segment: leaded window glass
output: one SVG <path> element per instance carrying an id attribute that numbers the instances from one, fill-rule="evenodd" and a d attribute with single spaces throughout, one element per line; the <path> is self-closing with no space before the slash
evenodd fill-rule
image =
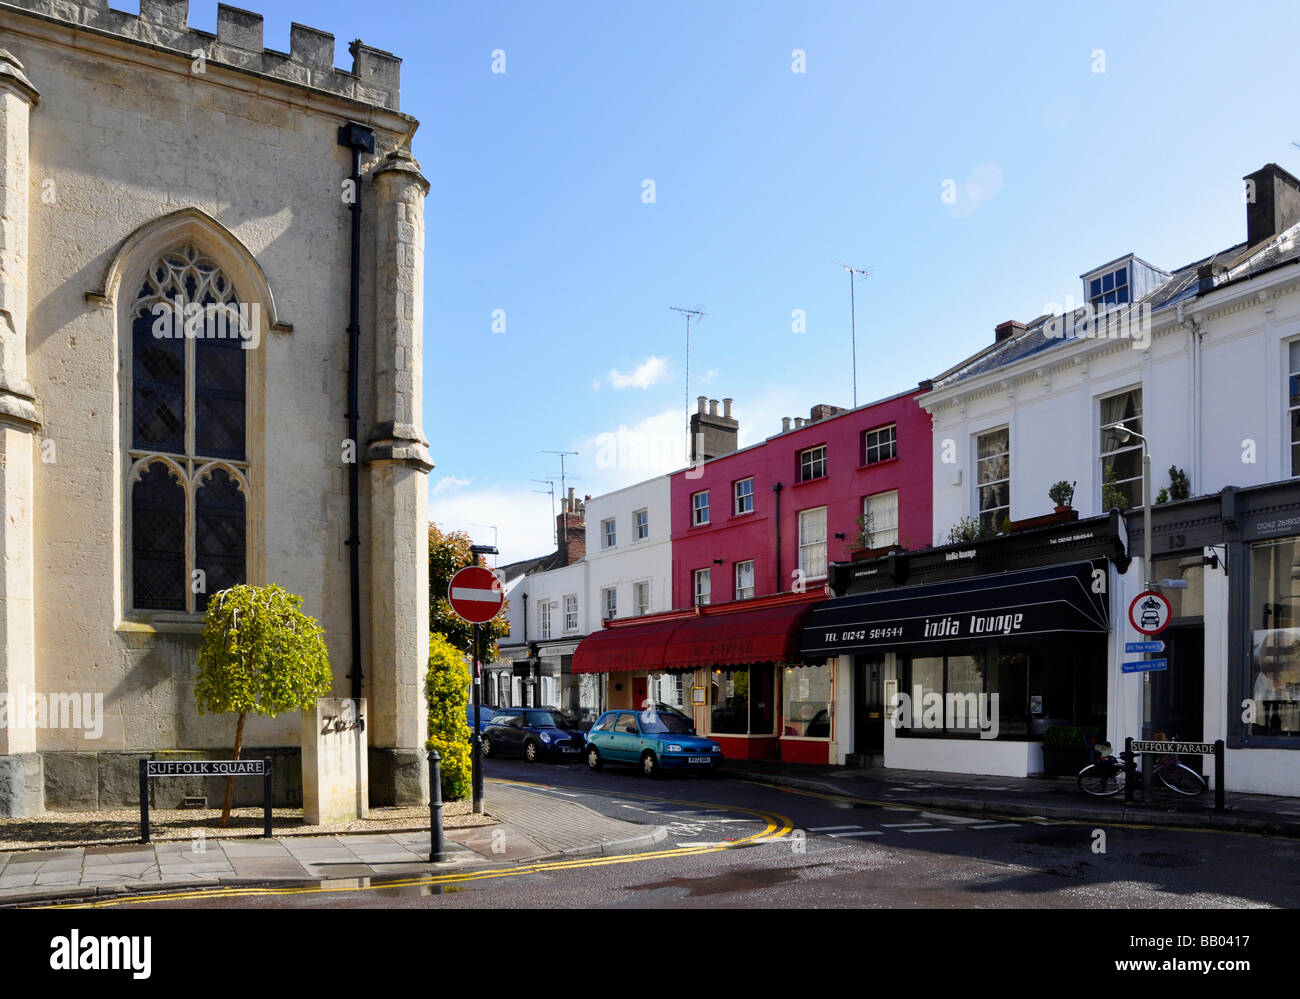
<path id="1" fill-rule="evenodd" d="M 149 269 L 131 309 L 129 476 L 132 610 L 204 611 L 209 594 L 247 580 L 247 502 L 250 472 L 247 460 L 247 347 L 258 342 L 250 329 L 258 311 L 241 304 L 230 281 L 215 261 L 191 245 L 163 254 Z"/>

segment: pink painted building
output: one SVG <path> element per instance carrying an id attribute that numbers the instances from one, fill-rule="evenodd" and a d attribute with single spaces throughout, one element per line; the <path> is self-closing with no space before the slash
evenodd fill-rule
<path id="1" fill-rule="evenodd" d="M 844 561 L 857 548 L 923 548 L 931 543 L 932 491 L 931 420 L 915 400 L 925 389 L 919 388 L 850 410 L 814 405 L 809 420 L 782 421 L 792 425 L 762 442 L 671 476 L 671 514 L 674 608 L 689 608 L 702 601 L 714 603 L 791 591 L 803 583 L 821 589 L 829 561 Z M 863 514 L 869 514 L 870 538 L 860 538 Z"/>
<path id="2" fill-rule="evenodd" d="M 724 435 L 736 433 L 728 399 L 725 414 L 705 413 L 703 399 L 694 423 L 703 433 L 696 437 L 706 462 L 671 476 L 672 596 L 676 610 L 709 604 L 712 629 L 721 637 L 692 653 L 700 665 L 694 680 L 697 721 L 730 758 L 778 758 L 796 762 L 843 762 L 852 738 L 840 723 L 851 716 L 879 722 L 883 708 L 869 692 L 879 688 L 878 677 L 856 677 L 832 663 L 799 664 L 796 637 L 805 607 L 765 608 L 777 594 L 823 593 L 829 561 L 847 561 L 855 550 L 921 549 L 932 543 L 932 480 L 931 420 L 915 399 L 929 387 L 923 386 L 849 411 L 826 405 L 813 406 L 809 419 L 783 420 L 783 430 L 759 444 L 710 459 L 707 455 L 726 451 Z M 753 616 L 755 635 L 768 626 L 763 615 L 780 617 L 779 625 L 767 629 L 791 635 L 780 656 L 747 635 L 745 620 Z M 747 600 L 758 601 L 751 612 L 743 608 Z"/>

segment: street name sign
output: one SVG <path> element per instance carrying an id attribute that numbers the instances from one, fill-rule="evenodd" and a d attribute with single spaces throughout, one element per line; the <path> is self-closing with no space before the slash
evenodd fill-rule
<path id="1" fill-rule="evenodd" d="M 1124 662 L 1122 665 L 1122 673 L 1126 674 L 1143 672 L 1167 670 L 1168 666 L 1167 659 L 1155 659 Z"/>
<path id="2" fill-rule="evenodd" d="M 1132 746 L 1132 752 L 1139 753 L 1171 753 L 1177 755 L 1212 755 L 1215 751 L 1215 743 L 1190 742 L 1152 741 L 1133 741 Z"/>
<path id="3" fill-rule="evenodd" d="M 1125 643 L 1125 653 L 1129 654 L 1138 653 L 1159 653 L 1165 651 L 1165 645 L 1163 641 L 1136 641 Z"/>

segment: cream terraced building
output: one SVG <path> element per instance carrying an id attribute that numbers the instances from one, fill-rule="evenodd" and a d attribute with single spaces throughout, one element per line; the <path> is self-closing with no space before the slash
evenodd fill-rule
<path id="1" fill-rule="evenodd" d="M 375 804 L 427 802 L 423 684 L 427 665 L 426 475 L 432 467 L 421 428 L 422 302 L 425 180 L 408 147 L 418 122 L 399 108 L 400 59 L 355 41 L 351 71 L 335 69 L 333 35 L 294 24 L 287 54 L 263 47 L 261 16 L 219 4 L 216 35 L 188 28 L 188 0 L 142 0 L 140 16 L 114 11 L 102 0 L 0 0 L 0 480 L 3 486 L 0 589 L 0 815 L 133 804 L 137 759 L 164 750 L 226 755 L 233 737 L 233 717 L 197 715 L 192 684 L 207 595 L 235 582 L 274 582 L 297 594 L 326 630 L 338 696 L 350 696 L 358 671 L 369 707 L 371 793 Z M 247 755 L 275 755 L 277 799 L 299 796 L 299 715 L 248 719 Z M 155 335 L 160 312 L 190 317 L 227 311 L 238 336 Z M 356 274 L 359 354 L 351 365 L 352 201 L 360 199 Z M 358 545 L 351 549 L 349 462 L 356 456 Z M 352 444 L 348 419 L 350 371 L 355 371 L 358 431 Z M 360 553 L 356 597 L 350 578 L 350 551 Z M 359 148 L 360 182 L 352 198 L 353 147 Z M 61 711 L 29 711 L 57 695 Z"/>

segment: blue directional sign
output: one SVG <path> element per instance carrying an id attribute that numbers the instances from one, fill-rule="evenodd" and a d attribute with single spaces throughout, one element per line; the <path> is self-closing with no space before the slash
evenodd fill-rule
<path id="1" fill-rule="evenodd" d="M 1165 645 L 1163 641 L 1136 641 L 1125 643 L 1125 653 L 1157 653 L 1165 651 Z"/>
<path id="2" fill-rule="evenodd" d="M 1167 670 L 1167 659 L 1156 659 L 1126 662 L 1122 663 L 1122 672 L 1126 674 L 1142 672 Z"/>

